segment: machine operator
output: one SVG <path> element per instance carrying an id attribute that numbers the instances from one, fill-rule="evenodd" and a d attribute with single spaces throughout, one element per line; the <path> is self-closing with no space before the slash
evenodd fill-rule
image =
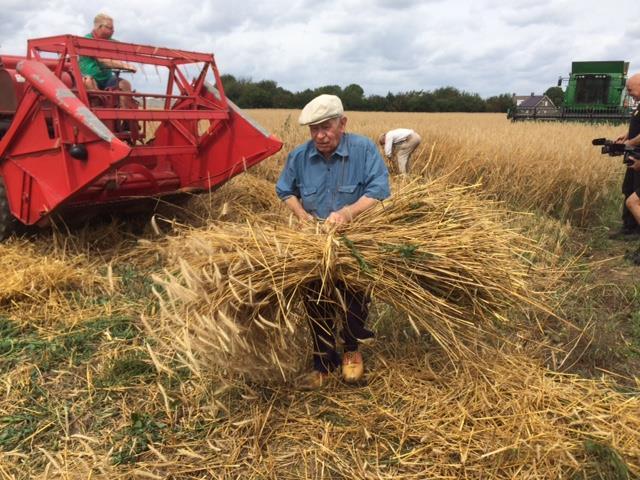
<path id="1" fill-rule="evenodd" d="M 136 72 L 135 66 L 116 60 L 81 56 L 79 60 L 79 64 L 85 86 L 88 90 L 102 90 L 116 87 L 125 92 L 131 92 L 132 88 L 130 82 L 115 75 L 112 69 L 124 70 L 131 72 Z M 84 37 L 105 40 L 111 40 L 114 32 L 114 22 L 111 17 L 103 13 L 98 13 L 94 19 L 93 30 Z M 124 108 L 131 108 L 132 104 L 129 96 L 122 96 L 121 106 Z"/>

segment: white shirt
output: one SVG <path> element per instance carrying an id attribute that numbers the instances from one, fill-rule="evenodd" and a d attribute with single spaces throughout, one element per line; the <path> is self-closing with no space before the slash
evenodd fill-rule
<path id="1" fill-rule="evenodd" d="M 392 149 L 393 145 L 401 142 L 407 139 L 414 131 L 410 129 L 403 128 L 399 128 L 387 132 L 385 136 L 385 141 L 384 150 L 385 156 L 390 157 L 392 154 Z"/>

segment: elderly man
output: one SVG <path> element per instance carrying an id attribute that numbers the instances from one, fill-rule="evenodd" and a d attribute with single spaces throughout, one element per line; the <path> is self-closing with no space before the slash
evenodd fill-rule
<path id="1" fill-rule="evenodd" d="M 635 160 L 633 164 L 628 167 L 622 185 L 622 192 L 625 197 L 622 216 L 623 224 L 621 229 L 611 234 L 610 237 L 614 239 L 636 238 L 640 233 L 640 160 Z M 640 103 L 634 111 L 631 118 L 627 134 L 620 136 L 617 141 L 626 145 L 636 147 L 640 146 Z M 640 101 L 640 74 L 635 74 L 628 79 L 626 86 L 629 95 L 636 101 Z"/>
<path id="2" fill-rule="evenodd" d="M 125 70 L 135 72 L 137 68 L 127 63 L 109 59 L 99 59 L 92 57 L 81 56 L 79 60 L 79 65 L 86 88 L 92 90 L 111 88 L 118 87 L 121 91 L 132 92 L 131 84 L 126 80 L 118 78 L 111 69 Z M 107 40 L 111 40 L 114 32 L 114 23 L 111 17 L 103 13 L 99 13 L 94 19 L 94 24 L 92 32 L 84 36 L 87 38 L 91 38 Z M 121 106 L 126 107 L 132 107 L 132 103 L 128 97 L 124 97 L 121 102 Z"/>
<path id="3" fill-rule="evenodd" d="M 327 223 L 338 226 L 346 224 L 390 195 L 387 169 L 375 145 L 366 137 L 345 132 L 347 121 L 340 98 L 333 95 L 320 95 L 307 104 L 300 114 L 299 124 L 309 126 L 311 140 L 295 148 L 290 154 L 276 186 L 276 193 L 301 222 L 323 220 Z M 368 297 L 365 292 L 354 291 L 342 282 L 335 282 L 335 290 L 342 298 L 337 300 L 318 280 L 306 286 L 305 306 L 310 319 L 314 350 L 313 359 L 313 370 L 301 378 L 300 386 L 305 389 L 316 389 L 326 383 L 329 372 L 340 366 L 344 380 L 349 383 L 356 383 L 362 379 L 364 370 L 363 360 L 358 348 L 358 343 L 371 338 L 373 334 L 364 327 L 368 314 Z M 341 360 L 336 348 L 335 319 L 340 315 L 343 321 L 342 334 L 344 353 Z M 338 309 L 337 305 L 344 305 L 344 309 Z"/>
<path id="4" fill-rule="evenodd" d="M 410 169 L 410 157 L 413 152 L 421 142 L 421 137 L 413 130 L 404 128 L 400 128 L 389 131 L 385 134 L 380 135 L 379 140 L 379 144 L 384 147 L 385 156 L 390 159 L 395 153 L 397 168 L 400 174 L 407 174 Z"/>

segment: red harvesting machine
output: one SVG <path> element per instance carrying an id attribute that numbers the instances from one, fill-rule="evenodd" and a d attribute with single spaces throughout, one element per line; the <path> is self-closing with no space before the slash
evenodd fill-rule
<path id="1" fill-rule="evenodd" d="M 47 226 L 52 214 L 71 215 L 81 212 L 94 212 L 115 203 L 134 202 L 151 197 L 209 191 L 280 150 L 282 142 L 262 129 L 226 98 L 213 55 L 179 50 L 66 35 L 29 40 L 26 57 L 0 55 L 0 239 L 10 235 L 17 221 L 27 225 Z M 79 56 L 109 59 L 150 66 L 164 84 L 159 93 L 129 92 L 118 90 L 86 90 L 78 63 Z"/>

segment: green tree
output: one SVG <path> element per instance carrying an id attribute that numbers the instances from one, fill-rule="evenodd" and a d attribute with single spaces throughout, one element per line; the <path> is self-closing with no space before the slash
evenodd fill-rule
<path id="1" fill-rule="evenodd" d="M 273 97 L 267 89 L 261 88 L 258 84 L 252 83 L 246 86 L 238 100 L 238 105 L 242 108 L 273 108 Z"/>
<path id="2" fill-rule="evenodd" d="M 379 111 L 418 112 L 463 112 L 506 111 L 512 103 L 511 98 L 506 94 L 484 100 L 476 93 L 461 91 L 454 87 L 448 86 L 431 91 L 415 90 L 396 93 L 388 92 L 386 96 L 376 95 L 365 96 L 364 88 L 354 83 L 347 85 L 344 89 L 338 85 L 326 85 L 293 93 L 279 86 L 276 81 L 266 80 L 255 82 L 250 79 L 237 78 L 226 73 L 221 78 L 227 97 L 243 108 L 301 108 L 319 94 L 332 94 L 340 97 L 346 109 L 351 110 Z"/>
<path id="3" fill-rule="evenodd" d="M 315 95 L 327 94 L 334 95 L 341 97 L 343 92 L 341 87 L 338 85 L 327 85 L 319 87 L 315 90 Z"/>
<path id="4" fill-rule="evenodd" d="M 486 99 L 486 106 L 488 112 L 498 112 L 505 113 L 511 108 L 515 107 L 515 103 L 512 94 L 505 93 L 497 96 L 493 96 Z"/>
<path id="5" fill-rule="evenodd" d="M 411 100 L 412 111 L 421 112 L 431 112 L 436 111 L 436 106 L 434 96 L 431 92 L 421 92 L 416 95 Z"/>
<path id="6" fill-rule="evenodd" d="M 442 112 L 451 112 L 460 111 L 460 97 L 461 95 L 459 90 L 450 86 L 446 86 L 434 90 L 433 93 L 435 104 L 435 110 Z"/>
<path id="7" fill-rule="evenodd" d="M 356 84 L 351 84 L 344 88 L 342 98 L 343 103 L 345 109 L 352 110 L 362 110 L 364 106 L 365 99 L 364 98 L 364 90 L 360 85 Z"/>
<path id="8" fill-rule="evenodd" d="M 364 105 L 364 110 L 371 111 L 387 111 L 388 109 L 387 102 L 384 96 L 378 95 L 371 95 L 366 98 Z"/>
<path id="9" fill-rule="evenodd" d="M 308 89 L 298 92 L 294 94 L 295 104 L 296 105 L 294 108 L 302 109 L 307 103 L 313 99 L 316 95 L 315 91 Z"/>
<path id="10" fill-rule="evenodd" d="M 239 83 L 233 75 L 225 74 L 221 76 L 221 79 L 226 96 L 234 102 L 238 103 L 237 102 L 241 94 L 241 87 Z"/>
<path id="11" fill-rule="evenodd" d="M 553 102 L 555 106 L 562 106 L 564 98 L 564 93 L 561 87 L 554 86 L 547 89 L 544 93 Z"/>

